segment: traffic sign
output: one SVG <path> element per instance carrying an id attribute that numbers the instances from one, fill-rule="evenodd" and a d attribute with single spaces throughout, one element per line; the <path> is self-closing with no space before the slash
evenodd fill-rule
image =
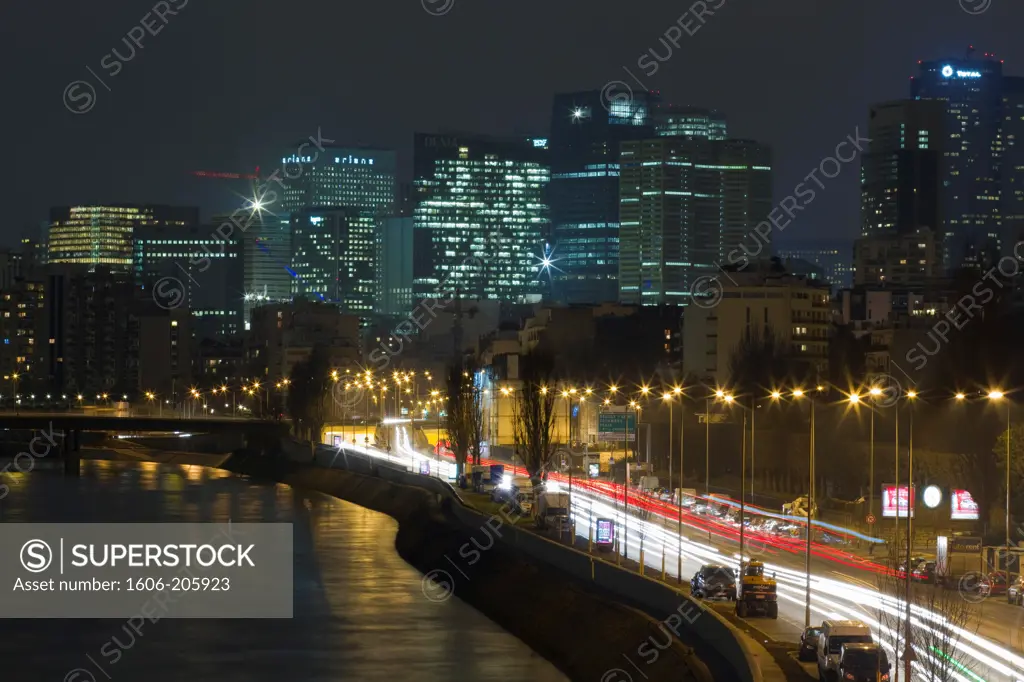
<path id="1" fill-rule="evenodd" d="M 873 525 L 876 521 L 876 519 L 874 515 L 873 514 L 869 514 L 866 518 L 866 520 L 869 525 Z"/>

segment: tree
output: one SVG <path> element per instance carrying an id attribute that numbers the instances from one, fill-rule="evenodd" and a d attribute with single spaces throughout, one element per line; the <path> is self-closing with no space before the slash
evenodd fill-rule
<path id="1" fill-rule="evenodd" d="M 449 365 L 447 379 L 446 431 L 457 466 L 457 476 L 464 477 L 465 465 L 470 455 L 474 456 L 474 461 L 479 465 L 483 423 L 480 389 L 475 383 L 476 361 L 459 356 Z"/>
<path id="2" fill-rule="evenodd" d="M 759 395 L 774 387 L 794 383 L 801 371 L 800 363 L 796 362 L 781 338 L 769 324 L 763 327 L 749 326 L 733 350 L 729 359 L 729 383 L 733 391 L 740 394 Z"/>
<path id="3" fill-rule="evenodd" d="M 548 351 L 538 347 L 520 358 L 522 389 L 516 392 L 513 408 L 513 427 L 525 466 L 534 484 L 539 485 L 546 473 L 554 452 L 554 430 L 555 392 L 553 381 L 554 358 Z"/>
<path id="4" fill-rule="evenodd" d="M 912 584 L 910 603 L 914 618 L 911 623 L 910 642 L 915 653 L 915 662 L 922 672 L 920 678 L 929 682 L 948 682 L 977 677 L 971 673 L 976 661 L 960 646 L 965 632 L 972 636 L 978 631 L 979 621 L 976 604 L 983 599 L 977 589 L 981 574 L 969 574 L 962 577 L 954 590 L 937 581 L 933 584 Z M 887 562 L 889 570 L 879 573 L 879 597 L 875 603 L 879 626 L 879 636 L 890 642 L 895 650 L 902 656 L 906 634 L 906 582 L 895 570 L 903 561 L 898 548 L 891 547 Z M 942 621 L 928 621 L 916 615 L 919 610 L 941 615 Z M 902 661 L 889 660 L 892 666 L 901 665 L 900 678 L 902 680 Z M 890 679 L 895 679 L 894 670 L 890 674 Z"/>
<path id="5" fill-rule="evenodd" d="M 287 397 L 287 409 L 292 418 L 296 435 L 312 442 L 318 442 L 325 419 L 325 400 L 330 390 L 330 358 L 328 348 L 319 344 L 314 346 L 309 356 L 294 365 L 289 377 L 290 382 Z"/>
<path id="6" fill-rule="evenodd" d="M 1005 526 L 1006 463 L 1007 440 L 1009 436 L 1010 452 L 1010 467 L 1011 515 L 1018 504 L 1020 498 L 1019 483 L 1024 477 L 1024 423 L 1011 424 L 1009 431 L 1003 431 L 998 438 L 992 451 L 995 456 L 992 462 L 994 470 L 993 479 L 998 478 L 998 486 L 992 486 L 999 491 L 999 495 L 992 495 L 989 512 L 989 519 L 998 519 L 998 525 Z M 1019 539 L 1011 536 L 1011 544 Z"/>

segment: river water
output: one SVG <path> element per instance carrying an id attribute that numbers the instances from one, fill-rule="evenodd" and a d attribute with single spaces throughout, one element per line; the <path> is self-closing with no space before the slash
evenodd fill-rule
<path id="1" fill-rule="evenodd" d="M 457 599 L 436 603 L 423 596 L 421 575 L 401 559 L 393 546 L 398 524 L 389 517 L 328 496 L 279 485 L 258 484 L 218 470 L 195 466 L 86 460 L 78 478 L 47 471 L 5 477 L 10 491 L 0 503 L 0 522 L 292 522 L 294 529 L 294 618 L 290 620 L 164 620 L 146 625 L 137 637 L 119 620 L 0 620 L 0 678 L 6 682 L 105 682 L 321 682 L 333 681 L 469 682 L 562 681 L 566 676 L 490 620 Z M 123 655 L 113 665 L 99 653 L 114 637 Z"/>

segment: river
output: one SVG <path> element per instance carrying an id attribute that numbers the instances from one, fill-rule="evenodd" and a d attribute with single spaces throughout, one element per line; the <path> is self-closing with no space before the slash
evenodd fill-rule
<path id="1" fill-rule="evenodd" d="M 469 682 L 560 681 L 568 678 L 518 640 L 457 598 L 438 603 L 423 596 L 421 575 L 401 559 L 394 547 L 397 523 L 387 516 L 322 494 L 302 491 L 283 485 L 258 484 L 216 469 L 184 465 L 85 460 L 79 478 L 48 471 L 4 477 L 10 491 L 0 503 L 0 521 L 8 523 L 39 522 L 292 522 L 294 530 L 294 618 L 290 620 L 163 620 L 146 625 L 137 637 L 118 620 L 4 620 L 0 626 L 2 680 L 86 682 L 113 680 L 129 682 L 308 682 L 347 681 Z M 99 653 L 114 637 L 123 655 L 113 664 Z"/>

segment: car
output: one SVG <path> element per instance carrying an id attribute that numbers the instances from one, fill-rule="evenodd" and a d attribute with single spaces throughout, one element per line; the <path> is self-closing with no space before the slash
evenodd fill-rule
<path id="1" fill-rule="evenodd" d="M 871 644 L 873 641 L 869 627 L 861 621 L 847 620 L 826 620 L 822 622 L 822 632 L 819 637 L 816 655 L 819 680 L 838 680 L 839 667 L 843 646 L 849 644 Z"/>
<path id="2" fill-rule="evenodd" d="M 798 653 L 798 659 L 801 661 L 808 661 L 812 662 L 816 660 L 817 654 L 818 640 L 822 632 L 822 627 L 807 627 L 802 633 L 800 639 L 800 647 Z"/>
<path id="3" fill-rule="evenodd" d="M 988 575 L 988 590 L 986 596 L 994 596 L 1003 595 L 1008 593 L 1007 577 L 1005 571 L 994 571 Z"/>
<path id="4" fill-rule="evenodd" d="M 1019 606 L 1024 606 L 1024 575 L 1019 575 L 1013 580 L 1009 584 L 1006 591 L 1007 603 Z"/>
<path id="5" fill-rule="evenodd" d="M 839 680 L 862 680 L 874 682 L 889 682 L 890 665 L 884 650 L 876 643 L 847 643 L 841 646 L 838 665 L 837 676 Z"/>
<path id="6" fill-rule="evenodd" d="M 736 577 L 735 572 L 731 567 L 715 564 L 705 564 L 695 573 L 691 580 L 691 595 L 704 599 L 723 598 L 734 601 L 736 597 Z"/>

